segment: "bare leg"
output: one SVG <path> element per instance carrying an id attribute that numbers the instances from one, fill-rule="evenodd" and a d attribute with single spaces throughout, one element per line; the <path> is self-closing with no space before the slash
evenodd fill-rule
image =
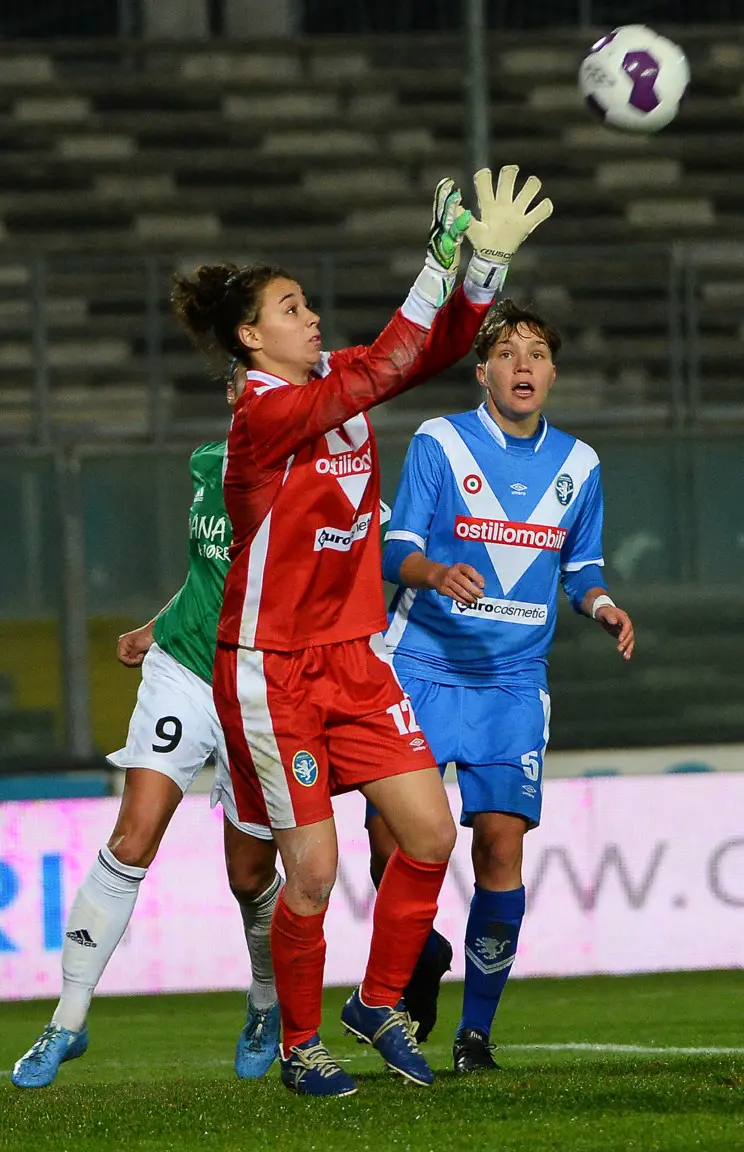
<path id="1" fill-rule="evenodd" d="M 378 890 L 387 863 L 397 846 L 395 839 L 381 815 L 378 813 L 368 818 L 367 827 L 370 849 L 370 873 L 374 886 Z"/>

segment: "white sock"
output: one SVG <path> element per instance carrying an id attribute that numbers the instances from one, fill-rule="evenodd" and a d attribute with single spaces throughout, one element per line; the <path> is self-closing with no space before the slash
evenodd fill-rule
<path id="1" fill-rule="evenodd" d="M 91 999 L 98 983 L 129 922 L 136 903 L 139 886 L 148 869 L 121 864 L 105 845 L 99 852 L 97 859 L 75 896 L 66 925 L 62 954 L 63 988 L 60 1000 L 52 1021 L 74 1032 L 79 1032 L 84 1027 Z"/>
<path id="2" fill-rule="evenodd" d="M 255 1007 L 260 1011 L 266 1010 L 276 1002 L 277 998 L 270 947 L 270 929 L 273 913 L 282 884 L 282 877 L 277 873 L 271 885 L 260 897 L 250 902 L 239 902 L 252 969 L 252 982 L 250 990 L 250 997 Z"/>

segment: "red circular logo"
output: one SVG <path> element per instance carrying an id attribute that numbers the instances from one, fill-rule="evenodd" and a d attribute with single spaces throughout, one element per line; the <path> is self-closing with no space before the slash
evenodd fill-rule
<path id="1" fill-rule="evenodd" d="M 477 474 L 469 474 L 464 478 L 463 485 L 466 492 L 470 494 L 476 494 L 480 492 L 482 488 L 482 480 Z"/>

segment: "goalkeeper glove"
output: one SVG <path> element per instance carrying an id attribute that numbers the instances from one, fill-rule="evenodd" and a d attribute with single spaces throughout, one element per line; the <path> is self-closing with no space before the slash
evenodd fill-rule
<path id="1" fill-rule="evenodd" d="M 506 274 L 506 267 L 521 244 L 536 227 L 551 215 L 554 207 L 549 199 L 543 199 L 529 211 L 530 206 L 541 187 L 541 181 L 536 176 L 529 176 L 520 192 L 515 196 L 514 192 L 518 166 L 509 164 L 500 169 L 495 196 L 493 190 L 491 169 L 485 168 L 475 173 L 474 182 L 481 219 L 471 218 L 467 233 L 474 251 L 468 270 L 468 279 L 485 287 L 492 287 L 497 278 L 502 284 Z"/>
<path id="2" fill-rule="evenodd" d="M 471 220 L 470 212 L 462 209 L 460 192 L 450 178 L 444 178 L 437 186 L 434 197 L 432 219 L 424 267 L 414 284 L 413 289 L 423 300 L 437 308 L 443 304 L 449 296 L 455 284 L 462 240 Z"/>

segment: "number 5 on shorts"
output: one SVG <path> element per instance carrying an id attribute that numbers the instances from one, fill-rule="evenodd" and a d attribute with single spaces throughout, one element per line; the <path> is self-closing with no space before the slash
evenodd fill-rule
<path id="1" fill-rule="evenodd" d="M 551 708 L 550 695 L 541 689 L 539 695 L 543 713 L 543 744 L 541 749 L 535 750 L 522 754 L 521 763 L 524 774 L 528 780 L 535 781 L 539 780 L 542 764 L 542 758 L 548 745 Z"/>
<path id="2" fill-rule="evenodd" d="M 528 780 L 535 781 L 539 778 L 540 770 L 540 759 L 539 752 L 535 750 L 521 755 L 521 762 L 524 773 Z"/>

